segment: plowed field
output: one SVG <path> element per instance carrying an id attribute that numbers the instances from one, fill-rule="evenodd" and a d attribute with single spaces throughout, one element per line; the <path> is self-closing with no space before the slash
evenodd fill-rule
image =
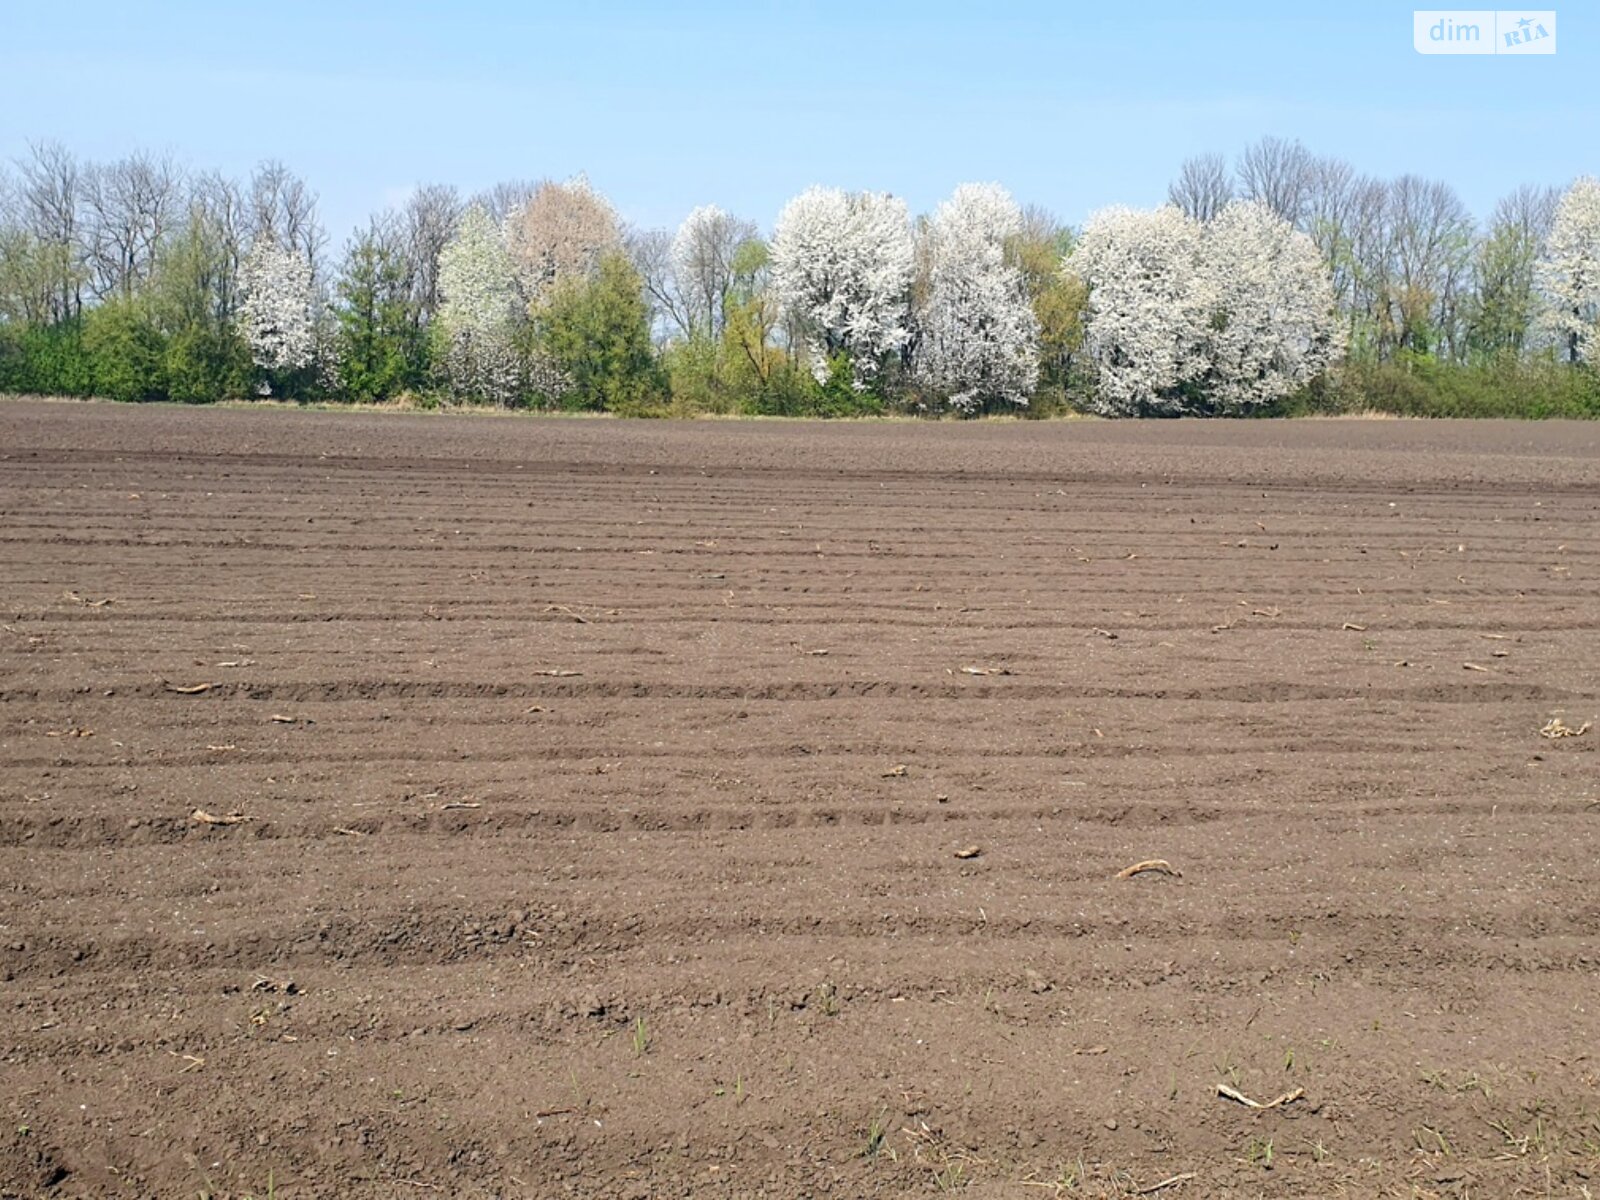
<path id="1" fill-rule="evenodd" d="M 1600 1192 L 1600 673 L 1600 430 L 1593 426 L 1423 423 L 683 424 L 11 403 L 0 418 L 0 1196 L 310 1197 L 1283 1196 L 1582 1196 Z"/>

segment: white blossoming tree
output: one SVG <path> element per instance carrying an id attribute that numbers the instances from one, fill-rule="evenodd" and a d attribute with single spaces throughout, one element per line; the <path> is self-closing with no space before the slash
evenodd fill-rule
<path id="1" fill-rule="evenodd" d="M 1210 308 L 1205 335 L 1207 368 L 1199 388 L 1209 411 L 1240 413 L 1282 398 L 1309 382 L 1336 361 L 1343 348 L 1343 324 L 1337 319 L 1335 297 L 1329 272 L 1311 238 L 1259 201 L 1233 201 L 1205 225 L 1199 247 L 1198 273 Z"/>
<path id="2" fill-rule="evenodd" d="M 464 214 L 455 233 L 438 254 L 439 310 L 437 320 L 445 373 L 454 392 L 464 397 L 485 399 L 504 406 L 513 403 L 520 385 L 519 357 L 513 341 L 513 320 L 518 302 L 513 264 L 499 229 L 481 206 L 475 205 Z"/>
<path id="3" fill-rule="evenodd" d="M 1545 306 L 1543 323 L 1557 341 L 1560 355 L 1571 364 L 1600 362 L 1600 179 L 1585 177 L 1578 179 L 1561 197 L 1542 255 L 1536 267 L 1535 278 Z"/>
<path id="4" fill-rule="evenodd" d="M 316 362 L 317 348 L 313 270 L 306 256 L 294 250 L 281 248 L 268 238 L 257 239 L 240 268 L 241 297 L 236 323 L 255 364 L 269 375 L 264 390 L 270 395 L 272 376 L 281 377 L 308 369 Z"/>
<path id="5" fill-rule="evenodd" d="M 865 391 L 890 357 L 904 349 L 908 339 L 909 292 L 915 269 L 915 250 L 905 201 L 885 194 L 813 187 L 790 201 L 779 215 L 771 248 L 772 286 L 783 308 L 800 325 L 812 355 L 812 371 L 819 381 L 826 379 L 837 355 L 849 357 L 854 388 Z"/>
<path id="6" fill-rule="evenodd" d="M 1078 276 L 1089 288 L 1083 350 L 1096 375 L 1095 409 L 1109 415 L 1197 415 L 1245 412 L 1288 395 L 1337 361 L 1344 348 L 1331 281 L 1313 242 L 1260 201 L 1234 201 L 1204 225 L 1170 205 L 1151 211 L 1111 208 L 1093 216 L 1063 269 Z"/>
<path id="7" fill-rule="evenodd" d="M 1038 324 L 1019 270 L 1006 262 L 1006 244 L 1022 227 L 1021 211 L 1005 189 L 996 184 L 964 184 L 937 209 L 926 227 L 927 287 L 917 314 L 916 377 L 923 386 L 947 398 L 953 408 L 968 413 L 989 405 L 1026 406 L 1038 379 Z"/>
<path id="8" fill-rule="evenodd" d="M 1205 322 L 1211 308 L 1209 288 L 1198 270 L 1201 225 L 1171 204 L 1148 212 L 1117 206 L 1092 215 L 1063 269 L 1077 276 L 1090 290 L 1085 318 L 1083 356 L 1093 367 L 1098 384 L 1090 406 L 1105 415 L 1177 415 L 1190 410 L 1192 402 L 1184 387 L 1203 374 L 1205 367 Z"/>

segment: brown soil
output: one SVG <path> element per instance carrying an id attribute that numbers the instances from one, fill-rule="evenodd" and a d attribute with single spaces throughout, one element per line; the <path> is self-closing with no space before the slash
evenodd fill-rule
<path id="1" fill-rule="evenodd" d="M 478 1197 L 1098 1196 L 1574 1196 L 1600 1193 L 1599 729 L 1552 739 L 1540 727 L 1600 722 L 1600 427 L 1479 423 L 679 425 L 12 404 L 0 418 L 0 1195 L 54 1196 Z M 1117 872 L 1151 858 L 1174 871 Z"/>

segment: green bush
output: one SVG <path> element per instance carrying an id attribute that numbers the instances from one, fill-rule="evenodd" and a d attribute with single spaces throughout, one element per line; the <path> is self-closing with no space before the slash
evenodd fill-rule
<path id="1" fill-rule="evenodd" d="M 117 400 L 131 402 L 161 400 L 167 397 L 165 338 L 152 322 L 145 306 L 134 300 L 111 300 L 90 311 L 83 323 L 83 346 L 92 361 L 96 393 Z"/>
<path id="2" fill-rule="evenodd" d="M 740 409 L 745 415 L 766 416 L 819 416 L 819 387 L 810 374 L 796 364 L 784 360 L 772 364 L 765 378 L 754 383 L 751 391 L 743 398 Z"/>
<path id="3" fill-rule="evenodd" d="M 1050 383 L 1042 386 L 1031 396 L 1027 406 L 1017 410 L 1016 415 L 1025 419 L 1041 420 L 1074 415 L 1080 411 L 1080 406 L 1074 403 L 1071 392 L 1060 384 Z"/>
<path id="4" fill-rule="evenodd" d="M 1506 359 L 1468 365 L 1442 363 L 1426 356 L 1404 355 L 1391 362 L 1354 361 L 1319 379 L 1263 414 L 1270 416 L 1372 412 L 1412 417 L 1542 419 L 1542 418 L 1600 418 L 1600 375 L 1593 368 L 1568 366 L 1547 360 L 1525 361 Z"/>
<path id="5" fill-rule="evenodd" d="M 95 388 L 94 362 L 84 344 L 82 322 L 67 321 L 48 326 L 31 326 L 18 329 L 0 328 L 0 392 L 79 396 L 93 395 Z"/>
<path id="6" fill-rule="evenodd" d="M 173 400 L 191 404 L 251 395 L 253 371 L 247 347 L 234 331 L 221 325 L 187 324 L 166 333 L 141 301 L 112 300 L 90 311 L 82 320 L 41 327 L 0 328 L 0 392 L 79 396 L 100 395 L 123 401 Z"/>
<path id="7" fill-rule="evenodd" d="M 167 342 L 165 368 L 169 399 L 183 403 L 204 403 L 249 396 L 252 392 L 253 368 L 248 348 L 231 329 L 192 325 L 174 334 Z"/>
<path id="8" fill-rule="evenodd" d="M 660 412 L 666 400 L 666 383 L 651 344 L 648 312 L 639 275 L 623 254 L 607 255 L 593 280 L 569 280 L 559 284 L 549 303 L 538 313 L 537 324 L 543 347 L 573 384 L 561 401 L 567 411 L 607 411 L 623 415 L 650 415 Z"/>
<path id="9" fill-rule="evenodd" d="M 828 417 L 843 417 L 881 415 L 886 411 L 884 397 L 875 389 L 858 390 L 855 385 L 853 365 L 848 355 L 840 353 L 831 358 L 827 375 L 818 388 L 814 415 Z"/>
<path id="10" fill-rule="evenodd" d="M 741 398 L 739 385 L 731 383 L 724 360 L 725 348 L 709 338 L 702 336 L 670 344 L 663 353 L 662 360 L 670 391 L 672 415 L 685 417 L 709 413 L 723 415 L 739 411 Z"/>

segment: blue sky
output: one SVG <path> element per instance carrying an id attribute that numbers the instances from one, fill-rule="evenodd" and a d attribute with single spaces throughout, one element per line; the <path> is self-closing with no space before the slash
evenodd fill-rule
<path id="1" fill-rule="evenodd" d="M 316 189 L 334 241 L 418 181 L 451 181 L 469 192 L 501 178 L 588 175 L 634 223 L 674 225 L 693 205 L 713 201 L 768 228 L 785 199 L 813 182 L 893 191 L 925 211 L 960 181 L 992 179 L 1075 222 L 1105 203 L 1156 204 L 1182 157 L 1211 149 L 1233 154 L 1263 133 L 1295 138 L 1377 175 L 1413 172 L 1451 182 L 1479 215 L 1518 183 L 1561 183 L 1600 166 L 1600 4 L 1560 7 L 1556 56 L 1418 56 L 1411 46 L 1412 6 L 1357 0 L 1079 5 L 1065 0 L 971 0 L 967 3 L 773 0 L 689 4 L 499 0 L 229 3 L 0 0 L 0 159 L 23 154 L 30 139 L 58 139 L 87 158 L 111 158 L 139 146 L 243 177 L 260 158 L 282 158 Z"/>

